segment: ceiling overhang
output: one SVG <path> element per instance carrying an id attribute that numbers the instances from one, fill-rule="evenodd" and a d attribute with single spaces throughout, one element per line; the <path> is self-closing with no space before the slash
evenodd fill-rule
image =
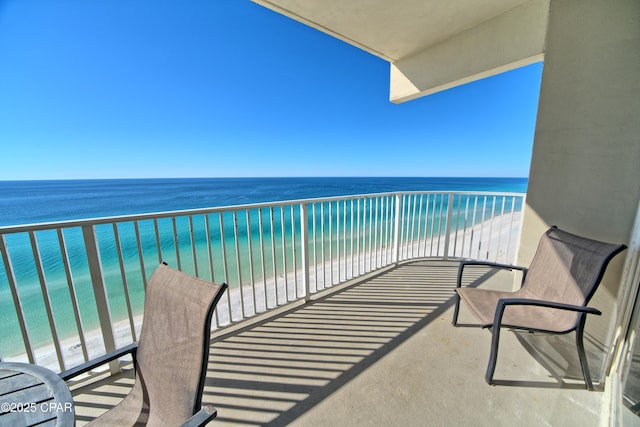
<path id="1" fill-rule="evenodd" d="M 390 62 L 390 101 L 399 103 L 541 60 L 543 55 L 549 0 L 462 0 L 453 1 L 431 0 L 403 0 L 397 1 L 377 0 L 252 0 L 259 4 L 335 37 Z"/>

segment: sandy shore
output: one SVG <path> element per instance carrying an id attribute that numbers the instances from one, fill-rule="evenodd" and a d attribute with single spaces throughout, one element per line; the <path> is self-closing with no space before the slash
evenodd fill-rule
<path id="1" fill-rule="evenodd" d="M 283 273 L 277 277 L 231 289 L 218 304 L 213 325 L 222 327 L 234 322 L 303 297 L 305 293 L 301 269 L 295 272 L 289 272 L 286 277 Z M 509 263 L 514 261 L 517 248 L 517 238 L 520 229 L 521 211 L 502 215 L 469 227 L 465 230 L 452 231 L 449 246 L 449 257 L 485 259 Z M 346 255 L 320 266 L 321 259 L 317 259 L 318 267 L 314 268 L 312 251 L 310 257 L 309 287 L 312 293 L 343 282 L 357 276 L 384 266 L 391 264 L 391 249 L 386 247 L 383 254 L 363 251 L 357 256 Z M 436 236 L 404 245 L 399 249 L 399 260 L 424 257 L 444 257 L 444 238 Z M 61 341 L 60 345 L 66 369 L 84 362 L 82 347 L 78 335 Z M 52 344 L 35 349 L 36 363 L 56 371 L 62 370 L 59 364 L 54 345 Z M 96 329 L 84 333 L 89 360 L 105 353 L 105 349 L 101 331 Z M 117 347 L 123 346 L 134 341 L 129 318 L 114 323 L 113 328 Z M 142 314 L 133 318 L 136 338 L 139 334 L 142 322 Z M 16 357 L 6 357 L 5 361 L 27 362 L 27 356 L 24 354 Z M 332 277 L 334 283 L 329 283 Z"/>

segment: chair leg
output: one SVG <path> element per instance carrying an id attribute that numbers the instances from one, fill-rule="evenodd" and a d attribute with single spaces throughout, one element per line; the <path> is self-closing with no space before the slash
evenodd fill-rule
<path id="1" fill-rule="evenodd" d="M 500 333 L 500 327 L 493 326 L 491 329 L 492 334 L 491 351 L 485 377 L 486 382 L 491 385 L 494 385 L 493 376 L 495 371 L 497 360 L 498 348 Z"/>
<path id="2" fill-rule="evenodd" d="M 576 342 L 578 353 L 579 358 L 584 379 L 586 388 L 591 391 L 593 390 L 593 386 L 588 366 L 588 363 L 584 347 L 583 338 L 584 326 L 586 318 L 585 314 L 580 314 L 580 318 L 576 330 Z"/>
<path id="3" fill-rule="evenodd" d="M 454 312 L 453 316 L 452 323 L 454 326 L 457 326 L 459 310 L 460 302 L 460 297 L 456 291 L 455 296 L 455 303 Z"/>
<path id="4" fill-rule="evenodd" d="M 451 323 L 455 326 L 457 326 L 458 318 L 459 311 L 460 301 L 461 300 L 459 295 L 456 290 L 454 297 L 455 297 L 455 305 L 453 318 Z M 456 289 L 460 288 L 462 283 L 462 276 L 465 263 L 461 263 L 458 269 L 456 284 Z"/>

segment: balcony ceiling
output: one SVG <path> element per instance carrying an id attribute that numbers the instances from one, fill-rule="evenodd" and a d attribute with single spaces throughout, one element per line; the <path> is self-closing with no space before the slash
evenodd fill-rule
<path id="1" fill-rule="evenodd" d="M 264 6 L 336 37 L 391 62 L 410 56 L 502 14 L 528 1 L 524 0 L 458 0 L 453 1 L 431 0 L 404 0 L 400 1 L 376 0 L 253 0 Z"/>
<path id="2" fill-rule="evenodd" d="M 391 63 L 390 101 L 401 102 L 541 60 L 543 53 L 549 0 L 374 0 L 252 0 L 257 3 L 360 48 Z"/>

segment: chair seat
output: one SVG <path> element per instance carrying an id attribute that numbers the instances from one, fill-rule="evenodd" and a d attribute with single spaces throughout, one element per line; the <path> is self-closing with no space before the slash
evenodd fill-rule
<path id="1" fill-rule="evenodd" d="M 567 332 L 575 328 L 578 315 L 573 312 L 542 307 L 513 305 L 506 308 L 502 321 L 502 326 L 560 333 Z M 514 292 L 492 290 L 473 288 L 459 288 L 455 290 L 469 309 L 484 327 L 493 325 L 497 306 L 500 299 L 514 298 L 537 299 L 533 294 L 522 288 Z"/>
<path id="2" fill-rule="evenodd" d="M 149 417 L 150 413 L 148 403 L 146 405 L 142 396 L 138 396 L 139 392 L 136 388 L 124 398 L 125 399 L 116 406 L 91 422 L 89 426 L 146 426 L 149 421 Z M 158 424 L 158 419 L 154 421 Z M 164 402 L 168 404 L 171 402 Z"/>

